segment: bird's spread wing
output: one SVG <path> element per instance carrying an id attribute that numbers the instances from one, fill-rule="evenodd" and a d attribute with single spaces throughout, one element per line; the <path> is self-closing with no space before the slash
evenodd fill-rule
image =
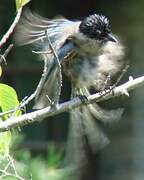
<path id="1" fill-rule="evenodd" d="M 50 48 L 48 38 L 49 37 L 51 43 L 58 56 L 60 61 L 66 60 L 72 53 L 71 54 L 73 47 L 73 43 L 69 40 L 76 32 L 78 28 L 80 22 L 76 22 L 70 21 L 64 18 L 55 19 L 51 20 L 44 18 L 34 13 L 27 9 L 24 13 L 19 24 L 17 25 L 15 36 L 14 35 L 15 44 L 19 45 L 23 45 L 32 44 L 35 49 L 33 50 L 44 52 L 49 52 L 47 53 L 41 53 L 40 56 L 41 56 L 43 60 L 48 61 L 48 70 L 47 75 L 44 82 L 36 96 L 35 101 L 35 108 L 43 108 L 49 105 L 48 99 L 46 98 L 47 96 L 53 101 L 58 88 L 58 77 L 57 75 L 58 71 L 55 58 Z"/>
<path id="2" fill-rule="evenodd" d="M 49 97 L 52 102 L 55 100 L 56 95 L 59 88 L 59 83 L 57 72 L 58 74 L 58 70 L 57 63 L 56 65 L 54 58 L 55 58 L 54 56 L 53 59 L 49 59 L 48 68 L 47 66 L 48 70 L 47 75 L 44 82 L 39 91 L 40 92 L 36 94 L 35 100 L 35 104 L 34 108 L 36 109 L 40 109 L 48 106 L 49 104 L 49 102 L 47 98 L 45 97 Z M 67 61 L 69 58 L 73 53 L 73 43 L 70 41 L 66 43 L 57 51 L 57 54 L 59 58 L 60 61 Z M 46 55 L 43 55 L 46 60 L 48 58 L 45 56 L 50 56 L 45 54 Z"/>
<path id="3" fill-rule="evenodd" d="M 44 18 L 35 13 L 33 13 L 29 10 L 27 9 L 24 13 L 22 18 L 16 29 L 16 33 L 15 40 L 16 44 L 20 45 L 24 45 L 33 43 L 40 44 L 41 46 L 41 48 L 48 50 L 48 45 L 46 44 L 47 34 L 48 35 L 52 44 L 55 49 L 59 49 L 65 42 L 68 38 L 73 36 L 73 35 L 78 29 L 80 22 L 80 21 L 75 22 L 68 20 L 64 18 L 55 19 L 51 20 Z"/>

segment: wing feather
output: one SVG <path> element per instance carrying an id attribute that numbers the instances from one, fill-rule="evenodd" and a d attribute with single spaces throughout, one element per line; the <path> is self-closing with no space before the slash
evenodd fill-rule
<path id="1" fill-rule="evenodd" d="M 33 13 L 29 10 L 27 9 L 24 13 L 22 18 L 16 29 L 15 38 L 14 37 L 16 44 L 21 45 L 25 45 L 33 43 L 37 43 L 43 45 L 42 47 L 44 48 L 47 36 L 46 35 L 46 30 L 52 43 L 55 48 L 58 49 L 63 45 L 68 38 L 73 36 L 73 34 L 77 32 L 80 22 L 80 21 L 75 22 L 68 20 L 64 18 L 54 19 L 52 20 L 44 18 L 35 13 Z"/>

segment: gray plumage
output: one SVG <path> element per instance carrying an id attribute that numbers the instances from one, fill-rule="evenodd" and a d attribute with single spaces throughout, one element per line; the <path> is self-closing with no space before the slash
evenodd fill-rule
<path id="1" fill-rule="evenodd" d="M 111 33 L 109 21 L 106 17 L 94 14 L 86 18 L 82 21 L 72 21 L 62 18 L 51 20 L 43 18 L 36 14 L 32 14 L 30 11 L 26 11 L 16 30 L 15 39 L 16 44 L 21 45 L 33 44 L 35 48 L 41 51 L 50 51 L 49 45 L 47 40 L 46 31 L 54 48 L 57 53 L 64 72 L 70 79 L 72 86 L 72 99 L 78 95 L 89 95 L 91 87 L 97 91 L 100 91 L 104 86 L 107 79 L 108 75 L 112 78 L 118 74 L 122 69 L 124 65 L 124 48 Z M 84 133 L 87 137 L 90 146 L 92 151 L 96 151 L 105 146 L 108 142 L 108 140 L 97 123 L 97 121 L 101 121 L 103 123 L 109 123 L 119 120 L 123 112 L 123 109 L 106 110 L 102 108 L 95 103 L 86 106 L 82 106 L 76 109 L 73 109 L 71 113 L 71 133 L 69 143 L 70 147 L 67 152 L 71 155 L 71 150 L 75 157 L 69 160 L 75 162 L 80 161 L 84 158 L 80 154 L 84 151 L 82 138 Z M 35 108 L 43 108 L 50 105 L 46 97 L 48 95 L 51 100 L 54 101 L 56 92 L 58 88 L 58 75 L 57 77 L 58 69 L 52 54 L 41 54 L 43 60 L 47 60 L 49 63 L 48 73 L 47 78 L 39 94 L 37 94 L 35 101 Z M 81 135 L 81 129 L 83 133 Z"/>

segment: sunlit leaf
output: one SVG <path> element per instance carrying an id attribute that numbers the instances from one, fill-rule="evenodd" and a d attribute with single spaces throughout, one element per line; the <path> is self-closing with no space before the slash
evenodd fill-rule
<path id="1" fill-rule="evenodd" d="M 9 131 L 1 133 L 0 134 L 0 157 L 4 155 L 4 156 L 9 155 L 9 150 L 11 142 L 11 132 Z"/>
<path id="2" fill-rule="evenodd" d="M 7 85 L 0 83 L 0 108 L 2 112 L 9 111 L 14 109 L 19 106 L 19 103 L 16 92 L 15 91 L 13 88 Z M 1 158 L 4 154 L 4 156 L 9 154 L 9 149 L 11 141 L 11 132 L 9 131 L 1 133 L 0 134 L 0 154 Z M 13 116 L 17 116 L 21 114 L 21 112 L 22 111 L 18 110 L 16 111 L 11 115 Z M 7 114 L 5 115 L 3 116 L 5 117 L 0 118 L 0 122 L 2 122 L 2 121 L 7 119 L 10 116 Z"/>
<path id="3" fill-rule="evenodd" d="M 16 7 L 17 11 L 22 7 L 28 3 L 29 2 L 31 1 L 29 0 L 16 0 Z"/>
<path id="4" fill-rule="evenodd" d="M 9 111 L 14 109 L 19 106 L 19 103 L 17 95 L 15 90 L 11 87 L 5 84 L 0 83 L 0 107 L 2 112 Z M 14 115 L 12 116 L 16 116 L 20 115 L 21 111 L 20 113 L 20 110 L 18 110 L 12 114 Z M 4 119 L 7 119 L 8 117 L 8 115 L 6 115 L 5 114 Z"/>
<path id="5" fill-rule="evenodd" d="M 2 74 L 2 69 L 0 65 L 0 78 Z"/>

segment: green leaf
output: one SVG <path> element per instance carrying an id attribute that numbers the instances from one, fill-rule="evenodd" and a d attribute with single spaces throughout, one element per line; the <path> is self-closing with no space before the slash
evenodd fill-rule
<path id="1" fill-rule="evenodd" d="M 9 155 L 9 149 L 11 142 L 11 132 L 9 131 L 1 133 L 0 134 L 0 157 L 4 157 L 8 155 Z"/>
<path id="2" fill-rule="evenodd" d="M 2 69 L 0 65 L 0 78 L 2 74 Z"/>
<path id="3" fill-rule="evenodd" d="M 2 111 L 3 112 L 12 110 L 19 106 L 19 103 L 17 95 L 15 90 L 11 87 L 5 84 L 0 83 L 0 107 Z M 18 110 L 12 114 L 14 115 L 12 116 L 18 116 L 22 113 L 20 112 L 22 111 Z M 8 115 L 6 115 L 5 114 L 4 119 L 7 119 L 8 117 Z"/>
<path id="4" fill-rule="evenodd" d="M 16 92 L 15 91 L 13 88 L 7 85 L 0 83 L 0 107 L 2 112 L 8 111 L 14 109 L 19 106 L 19 103 Z M 9 149 L 11 141 L 11 132 L 9 131 L 1 133 L 0 134 L 0 155 L 1 157 L 5 156 L 9 154 Z M 18 110 L 16 111 L 12 114 L 13 116 L 17 116 L 21 114 L 21 112 L 22 111 Z M 4 119 L 7 119 L 9 117 L 7 113 L 6 115 L 4 115 L 3 119 L 1 117 L 0 119 L 0 123 Z"/>
<path id="5" fill-rule="evenodd" d="M 16 7 L 17 11 L 22 7 L 29 2 L 31 1 L 29 0 L 16 0 Z"/>
<path id="6" fill-rule="evenodd" d="M 56 148 L 54 144 L 53 143 L 49 143 L 48 152 L 47 161 L 48 159 L 48 167 L 54 168 L 58 166 L 61 161 L 62 157 L 62 152 L 56 150 Z"/>

